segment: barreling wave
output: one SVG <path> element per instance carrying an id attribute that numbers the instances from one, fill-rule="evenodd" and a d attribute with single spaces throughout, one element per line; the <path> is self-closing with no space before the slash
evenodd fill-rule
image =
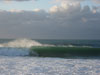
<path id="1" fill-rule="evenodd" d="M 67 57 L 82 56 L 100 56 L 100 48 L 93 48 L 89 46 L 81 46 L 69 45 L 71 44 L 67 45 L 57 45 L 47 44 L 43 44 L 34 40 L 26 39 L 16 39 L 18 40 L 14 40 L 7 43 L 4 43 L 0 44 L 0 55 L 7 56 L 32 56 L 47 57 Z"/>
<path id="2" fill-rule="evenodd" d="M 33 52 L 34 54 L 34 52 L 38 54 L 38 56 L 43 57 L 57 57 L 70 58 L 75 58 L 79 57 L 77 58 L 82 57 L 84 58 L 85 56 L 86 58 L 91 57 L 100 57 L 100 48 L 96 48 L 82 47 L 58 47 L 54 46 L 56 47 L 35 47 L 31 48 L 30 55 L 35 55 L 31 53 Z"/>

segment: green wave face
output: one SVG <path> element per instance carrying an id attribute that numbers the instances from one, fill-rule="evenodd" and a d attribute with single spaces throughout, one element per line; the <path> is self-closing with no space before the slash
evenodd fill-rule
<path id="1" fill-rule="evenodd" d="M 94 56 L 92 57 L 99 56 L 100 56 L 100 48 L 89 48 L 85 47 L 87 48 L 83 47 L 32 47 L 30 51 L 30 55 L 34 55 L 34 51 L 35 53 L 35 54 L 39 55 L 41 57 L 59 57 L 68 58 L 81 57 L 90 57 Z"/>

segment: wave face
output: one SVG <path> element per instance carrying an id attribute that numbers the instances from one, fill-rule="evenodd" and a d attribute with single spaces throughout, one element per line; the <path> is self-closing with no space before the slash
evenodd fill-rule
<path id="1" fill-rule="evenodd" d="M 1 47 L 0 50 L 0 56 L 29 56 L 29 49 L 25 48 L 7 48 Z"/>
<path id="2" fill-rule="evenodd" d="M 34 55 L 34 54 L 32 54 L 32 52 L 33 50 L 33 53 L 35 52 L 41 57 L 57 57 L 70 58 L 84 57 L 86 58 L 89 57 L 100 57 L 100 48 L 96 48 L 82 47 L 35 47 L 31 48 L 31 55 Z"/>

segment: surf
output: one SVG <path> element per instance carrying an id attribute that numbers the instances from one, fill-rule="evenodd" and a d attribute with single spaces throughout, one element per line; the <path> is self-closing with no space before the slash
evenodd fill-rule
<path id="1" fill-rule="evenodd" d="M 7 43 L 0 44 L 0 47 L 7 47 L 20 48 L 29 48 L 33 46 L 42 46 L 42 44 L 34 40 L 26 39 L 17 39 L 12 41 L 11 41 Z"/>
<path id="2" fill-rule="evenodd" d="M 1 43 L 0 46 L 0 56 L 30 56 L 30 48 L 33 46 L 42 46 L 42 44 L 34 40 L 28 39 L 15 39 L 17 40 L 13 40 L 5 43 Z M 35 53 L 31 52 L 35 55 L 33 56 L 37 56 L 38 55 L 34 52 Z"/>
<path id="3" fill-rule="evenodd" d="M 67 58 L 82 57 L 92 57 L 96 56 L 96 57 L 100 56 L 100 48 L 96 48 L 86 45 L 86 46 L 82 44 L 82 46 L 79 45 L 79 46 L 74 45 L 69 43 L 70 44 L 65 45 L 67 44 L 61 44 L 63 45 L 59 44 L 53 44 L 53 42 L 51 42 L 51 39 L 50 41 L 51 43 L 49 43 L 45 42 L 47 43 L 42 43 L 38 41 L 29 39 L 22 38 L 24 39 L 19 39 L 8 41 L 10 42 L 2 43 L 0 45 L 0 55 L 3 56 L 26 56 L 41 57 L 56 57 Z"/>

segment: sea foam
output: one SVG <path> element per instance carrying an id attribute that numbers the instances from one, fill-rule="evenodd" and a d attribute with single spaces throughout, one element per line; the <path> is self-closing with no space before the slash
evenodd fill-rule
<path id="1" fill-rule="evenodd" d="M 30 48 L 33 46 L 42 46 L 42 44 L 34 40 L 26 39 L 16 39 L 18 40 L 14 40 L 7 43 L 4 43 L 0 44 L 0 56 L 29 56 L 30 54 Z M 34 51 L 34 54 L 33 52 L 34 56 L 38 56 L 37 55 Z"/>
<path id="2" fill-rule="evenodd" d="M 11 47 L 16 48 L 14 47 L 21 48 L 29 48 L 33 46 L 42 46 L 42 44 L 34 40 L 26 39 L 16 39 L 18 40 L 11 41 L 7 43 L 0 44 L 0 47 Z"/>

